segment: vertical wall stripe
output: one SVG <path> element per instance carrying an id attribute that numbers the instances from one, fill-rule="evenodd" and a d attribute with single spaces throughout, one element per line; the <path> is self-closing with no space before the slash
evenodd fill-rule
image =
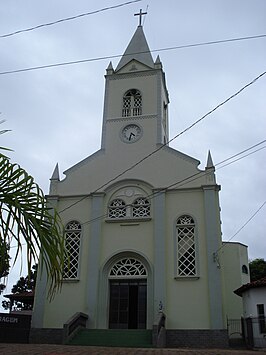
<path id="1" fill-rule="evenodd" d="M 162 143 L 162 118 L 163 120 L 162 113 L 162 89 L 161 76 L 161 72 L 158 72 L 157 75 L 157 143 Z"/>
<path id="2" fill-rule="evenodd" d="M 37 279 L 35 292 L 33 312 L 32 315 L 31 327 L 34 328 L 43 328 L 44 326 L 44 320 L 45 304 L 47 297 L 47 290 L 46 292 L 48 282 L 48 278 L 47 271 L 44 263 L 42 269 L 41 264 L 42 261 L 40 259 L 39 263 L 39 267 L 37 273 Z M 59 198 L 55 196 L 47 199 L 47 203 L 51 205 L 53 208 L 57 208 L 58 199 Z M 51 180 L 50 189 L 51 187 L 53 182 Z"/>
<path id="3" fill-rule="evenodd" d="M 107 111 L 109 100 L 109 86 L 110 80 L 109 82 L 109 77 L 106 76 L 105 87 L 104 101 L 103 116 L 102 132 L 101 145 L 101 149 L 105 149 L 106 147 L 106 134 L 107 116 Z"/>
<path id="4" fill-rule="evenodd" d="M 216 195 L 215 186 L 208 187 L 204 187 L 205 222 L 206 230 L 207 257 L 208 273 L 209 296 L 210 308 L 210 325 L 211 329 L 224 329 L 223 319 L 222 298 L 222 288 L 221 271 L 218 266 L 214 259 L 214 253 L 219 249 L 220 243 L 220 222 L 217 213 L 219 207 L 217 204 Z"/>
<path id="5" fill-rule="evenodd" d="M 34 328 L 43 328 L 44 324 L 44 312 L 46 296 L 46 288 L 48 279 L 47 276 L 47 272 L 44 264 L 44 266 L 41 274 L 41 267 L 39 266 L 37 277 L 37 281 L 35 291 L 34 304 L 31 323 L 31 327 Z M 40 266 L 40 261 L 39 264 Z"/>
<path id="6" fill-rule="evenodd" d="M 165 234 L 166 230 L 165 225 L 165 191 L 160 192 L 154 190 L 155 195 L 153 204 L 154 208 L 154 320 L 156 320 L 158 315 L 158 311 L 164 309 L 165 305 L 166 296 L 165 291 L 166 293 L 165 266 Z"/>
<path id="7" fill-rule="evenodd" d="M 98 289 L 99 267 L 99 262 L 101 243 L 102 218 L 96 219 L 98 217 L 103 215 L 103 194 L 98 193 L 93 195 L 92 198 L 91 215 L 90 219 L 92 220 L 97 219 L 90 224 L 90 236 L 88 258 L 88 264 L 87 283 L 88 287 L 87 292 L 88 298 L 88 305 L 89 327 L 95 329 L 97 313 L 96 315 L 97 308 L 98 296 Z"/>

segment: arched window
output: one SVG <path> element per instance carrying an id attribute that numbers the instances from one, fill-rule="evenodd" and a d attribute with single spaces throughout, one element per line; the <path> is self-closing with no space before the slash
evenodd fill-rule
<path id="1" fill-rule="evenodd" d="M 108 218 L 113 219 L 120 219 L 124 218 L 131 219 L 142 219 L 144 220 L 150 217 L 150 201 L 145 197 L 138 197 L 137 200 L 136 198 L 132 204 L 131 201 L 125 201 L 119 198 L 115 199 L 111 201 L 108 207 Z"/>
<path id="2" fill-rule="evenodd" d="M 184 215 L 179 217 L 177 221 L 176 228 L 176 239 L 177 251 L 177 276 L 184 277 L 192 276 L 196 276 L 196 259 L 195 236 L 195 223 L 192 217 L 188 215 Z"/>
<path id="3" fill-rule="evenodd" d="M 137 116 L 138 116 L 142 114 L 142 97 L 140 91 L 135 89 L 131 89 L 126 92 L 123 97 L 123 102 L 122 117 Z"/>
<path id="4" fill-rule="evenodd" d="M 132 207 L 132 211 L 133 217 L 149 217 L 150 215 L 150 203 L 148 199 L 144 197 L 139 197 L 141 198 L 137 198 L 133 203 Z"/>
<path id="5" fill-rule="evenodd" d="M 64 279 L 77 279 L 78 277 L 79 259 L 80 249 L 81 229 L 81 225 L 79 222 L 75 221 L 71 221 L 66 225 L 65 232 L 65 246 L 68 253 L 68 257 L 65 262 L 65 264 L 63 276 Z"/>
<path id="6" fill-rule="evenodd" d="M 242 265 L 242 273 L 247 274 L 248 274 L 248 267 L 246 265 Z"/>
<path id="7" fill-rule="evenodd" d="M 112 201 L 111 202 L 109 206 L 108 217 L 114 219 L 118 218 L 122 218 L 126 217 L 126 206 L 125 202 L 121 199 L 116 199 Z"/>
<path id="8" fill-rule="evenodd" d="M 109 278 L 120 278 L 118 277 L 127 278 L 131 278 L 129 277 L 136 278 L 146 278 L 147 276 L 147 271 L 144 265 L 138 260 L 134 258 L 123 258 L 116 262 L 112 267 L 109 274 Z"/>

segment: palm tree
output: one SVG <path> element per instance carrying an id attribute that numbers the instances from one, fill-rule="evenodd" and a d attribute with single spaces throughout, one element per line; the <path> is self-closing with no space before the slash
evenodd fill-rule
<path id="1" fill-rule="evenodd" d="M 44 195 L 39 186 L 35 183 L 33 178 L 23 169 L 19 165 L 11 163 L 8 157 L 0 153 L 0 235 L 1 245 L 5 245 L 9 246 L 15 243 L 16 251 L 14 262 L 15 264 L 20 254 L 22 258 L 22 246 L 26 243 L 28 273 L 30 272 L 32 265 L 39 261 L 39 266 L 41 273 L 44 266 L 47 271 L 49 283 L 49 295 L 51 298 L 60 287 L 62 278 L 62 273 L 65 257 L 65 252 L 63 234 L 60 219 L 58 214 L 52 207 L 48 206 Z M 0 259 L 3 260 L 4 254 L 0 255 Z M 7 132 L 0 130 L 0 134 Z M 0 262 L 0 275 L 2 270 Z M 0 253 L 5 248 L 0 248 Z"/>

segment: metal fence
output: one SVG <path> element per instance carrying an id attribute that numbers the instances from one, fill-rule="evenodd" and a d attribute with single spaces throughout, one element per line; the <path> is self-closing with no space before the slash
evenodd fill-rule
<path id="1" fill-rule="evenodd" d="M 253 348 L 266 348 L 266 324 L 265 317 L 251 317 L 243 319 L 243 332 L 246 343 L 248 347 Z"/>

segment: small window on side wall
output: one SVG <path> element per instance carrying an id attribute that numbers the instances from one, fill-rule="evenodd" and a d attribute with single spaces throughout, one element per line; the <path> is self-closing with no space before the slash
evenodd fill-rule
<path id="1" fill-rule="evenodd" d="M 264 304 L 257 304 L 257 309 L 259 325 L 260 333 L 266 333 L 266 321 L 265 317 Z"/>
<path id="2" fill-rule="evenodd" d="M 242 273 L 247 274 L 248 274 L 248 267 L 246 265 L 242 265 Z"/>

